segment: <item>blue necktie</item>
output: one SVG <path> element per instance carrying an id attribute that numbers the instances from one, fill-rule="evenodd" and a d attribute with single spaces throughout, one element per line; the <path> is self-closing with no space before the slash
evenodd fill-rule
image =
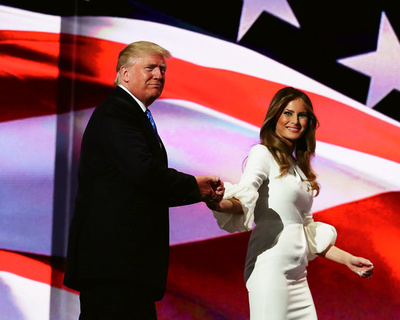
<path id="1" fill-rule="evenodd" d="M 157 134 L 158 136 L 157 128 L 155 122 L 149 109 L 146 109 L 146 115 L 150 121 L 153 127 L 153 128 Z"/>

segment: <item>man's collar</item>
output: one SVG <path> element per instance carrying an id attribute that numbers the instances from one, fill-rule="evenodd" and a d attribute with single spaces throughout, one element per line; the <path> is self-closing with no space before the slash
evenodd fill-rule
<path id="1" fill-rule="evenodd" d="M 144 104 L 129 91 L 126 87 L 121 84 L 117 85 L 120 87 L 133 97 L 134 99 L 139 105 L 143 111 L 144 112 L 145 112 L 147 108 L 146 108 Z"/>

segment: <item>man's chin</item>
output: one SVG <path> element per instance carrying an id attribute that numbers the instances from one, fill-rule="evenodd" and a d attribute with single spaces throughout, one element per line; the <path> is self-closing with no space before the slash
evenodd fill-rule
<path id="1" fill-rule="evenodd" d="M 153 96 L 155 100 L 156 99 L 160 97 L 162 92 L 162 89 L 158 90 L 154 90 L 153 95 L 152 93 L 152 98 Z"/>
<path id="2" fill-rule="evenodd" d="M 157 94 L 150 96 L 148 99 L 149 104 L 148 105 L 152 104 L 155 100 L 159 98 L 161 94 L 160 92 L 157 92 Z"/>

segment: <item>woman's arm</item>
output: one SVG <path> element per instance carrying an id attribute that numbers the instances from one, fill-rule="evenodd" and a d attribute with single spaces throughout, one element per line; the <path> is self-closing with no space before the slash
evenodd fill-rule
<path id="1" fill-rule="evenodd" d="M 214 207 L 210 208 L 212 207 L 209 206 L 210 209 L 221 212 L 227 213 L 238 214 L 244 214 L 241 203 L 238 199 L 234 198 L 229 198 L 231 199 L 224 199 L 218 203 L 213 203 Z"/>
<path id="2" fill-rule="evenodd" d="M 373 272 L 374 268 L 373 264 L 367 259 L 361 257 L 357 257 L 335 246 L 331 245 L 326 250 L 319 254 L 319 255 L 337 263 L 345 265 L 352 271 L 359 275 L 363 278 L 370 278 Z"/>

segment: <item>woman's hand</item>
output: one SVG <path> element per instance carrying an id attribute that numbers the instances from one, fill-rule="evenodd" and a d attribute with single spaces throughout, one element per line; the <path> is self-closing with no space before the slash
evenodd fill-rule
<path id="1" fill-rule="evenodd" d="M 371 278 L 374 268 L 373 264 L 367 259 L 361 257 L 351 256 L 347 264 L 350 270 L 358 274 L 360 277 L 365 278 Z"/>
<path id="2" fill-rule="evenodd" d="M 360 257 L 355 256 L 331 244 L 326 250 L 319 254 L 324 257 L 335 262 L 346 265 L 350 270 L 356 273 L 363 278 L 370 278 L 374 270 L 373 264 L 367 259 Z"/>

